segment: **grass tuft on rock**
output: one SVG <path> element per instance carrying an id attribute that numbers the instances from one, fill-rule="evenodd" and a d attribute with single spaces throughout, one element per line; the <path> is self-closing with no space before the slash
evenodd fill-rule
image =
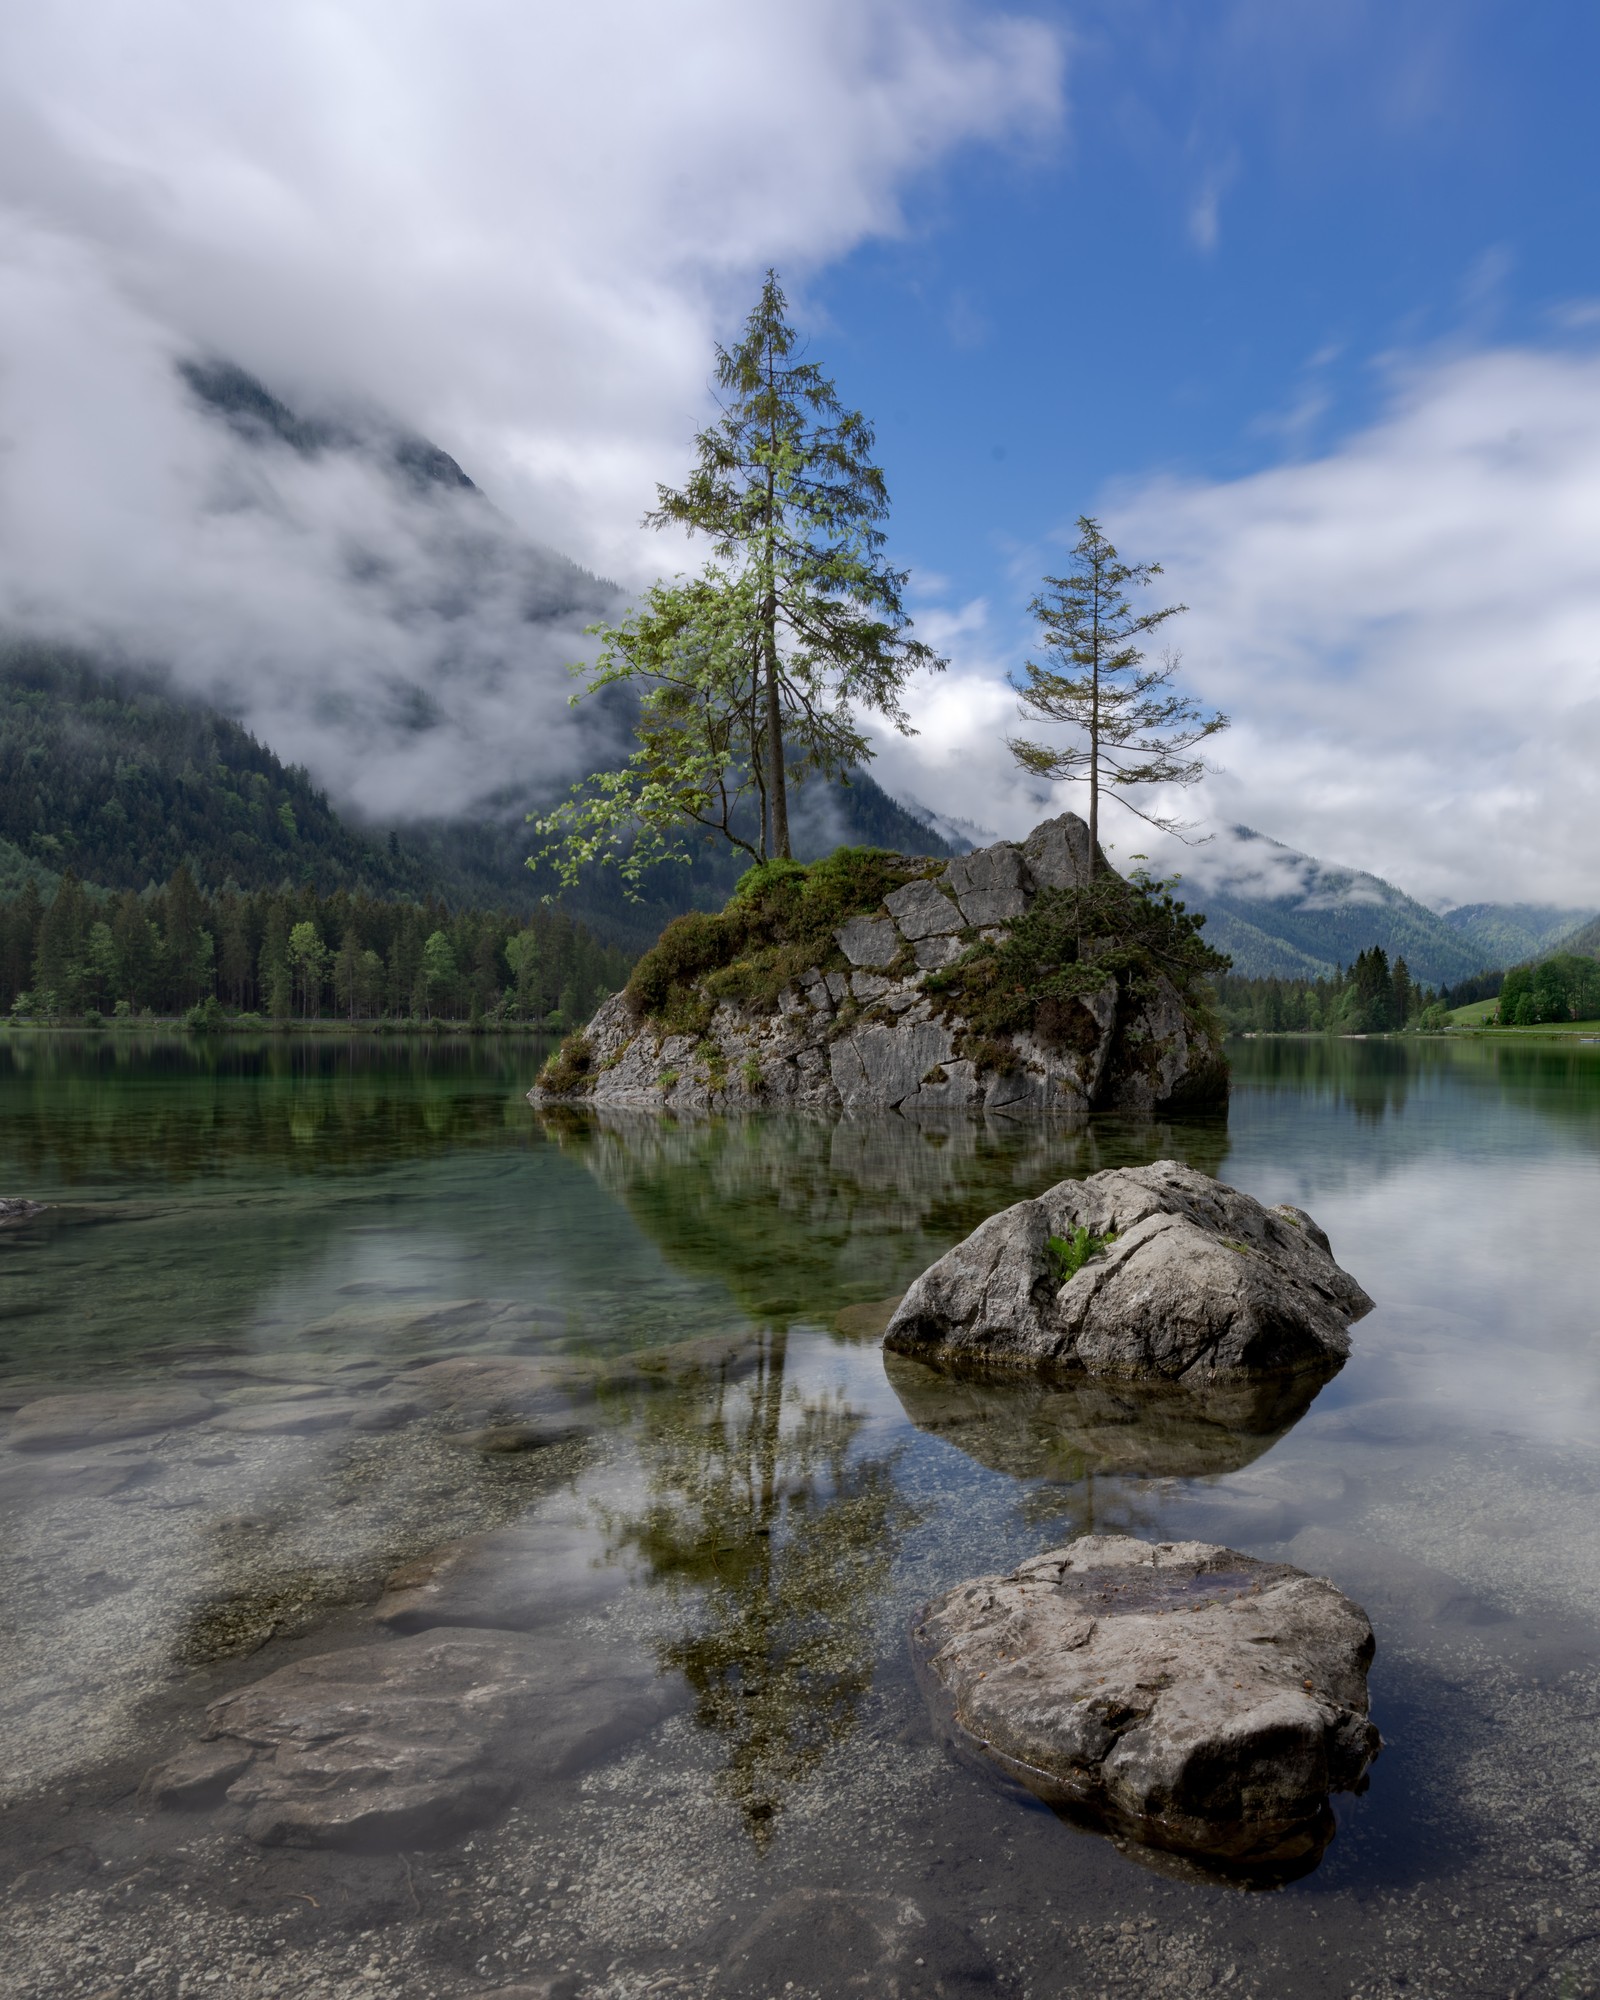
<path id="1" fill-rule="evenodd" d="M 656 945 L 637 963 L 626 990 L 627 1005 L 636 1019 L 653 1019 L 670 1033 L 704 1034 L 719 1001 L 770 1010 L 785 986 L 807 969 L 846 967 L 833 932 L 851 916 L 877 911 L 885 895 L 906 882 L 939 874 L 945 863 L 868 848 L 843 848 L 809 865 L 774 860 L 748 869 L 722 912 L 690 912 L 668 924 Z"/>
<path id="2" fill-rule="evenodd" d="M 580 1031 L 574 1031 L 566 1036 L 555 1053 L 548 1059 L 539 1077 L 540 1088 L 554 1095 L 567 1096 L 585 1094 L 593 1089 L 593 1049 L 586 1035 Z"/>

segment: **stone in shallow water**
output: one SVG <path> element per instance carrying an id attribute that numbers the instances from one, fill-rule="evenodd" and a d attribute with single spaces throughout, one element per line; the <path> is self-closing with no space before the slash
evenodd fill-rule
<path id="1" fill-rule="evenodd" d="M 582 1526 L 549 1521 L 470 1537 L 440 1549 L 392 1574 L 373 1615 L 393 1630 L 411 1632 L 440 1627 L 483 1627 L 526 1632 L 595 1608 L 621 1592 L 626 1579 L 620 1567 L 598 1565 L 596 1538 Z"/>
<path id="2" fill-rule="evenodd" d="M 287 1435 L 309 1435 L 332 1429 L 345 1428 L 364 1408 L 362 1404 L 318 1398 L 307 1401 L 279 1401 L 233 1409 L 217 1417 L 213 1427 L 229 1433 L 258 1436 Z"/>
<path id="3" fill-rule="evenodd" d="M 447 1841 L 498 1812 L 531 1777 L 574 1772 L 655 1724 L 669 1700 L 646 1666 L 611 1649 L 484 1631 L 446 1630 L 304 1658 L 211 1705 L 208 1714 L 212 1742 L 248 1751 L 250 1762 L 228 1789 L 228 1800 L 247 1809 L 246 1832 L 262 1845 L 385 1848 Z"/>
<path id="4" fill-rule="evenodd" d="M 74 1449 L 185 1426 L 211 1415 L 216 1407 L 212 1400 L 188 1388 L 89 1391 L 45 1397 L 19 1408 L 7 1441 L 13 1449 L 46 1451 Z"/>
<path id="5" fill-rule="evenodd" d="M 1287 1873 L 1315 1864 L 1333 1831 L 1328 1792 L 1359 1787 L 1381 1741 L 1368 1716 L 1366 1677 L 1375 1646 L 1367 1616 L 1326 1580 L 1208 1543 L 1152 1544 L 1125 1537 L 1086 1537 L 1001 1575 L 961 1585 L 926 1608 L 912 1639 L 930 1696 L 958 1746 L 978 1749 L 1028 1789 L 1058 1808 L 1088 1816 L 1130 1840 L 1232 1868 Z"/>
<path id="6" fill-rule="evenodd" d="M 1334 1260 L 1325 1235 L 1305 1212 L 1285 1205 L 1272 1209 L 1188 1166 L 1168 1160 L 1065 1182 L 992 1216 L 914 1282 L 884 1336 L 887 1347 L 928 1360 L 1058 1368 L 1125 1377 L 1223 1381 L 1298 1370 L 1332 1374 L 1350 1354 L 1349 1324 L 1372 1308 L 1370 1297 Z M 1079 1227 L 1111 1242 L 1063 1284 L 1056 1277 L 1049 1239 L 1070 1239 Z"/>

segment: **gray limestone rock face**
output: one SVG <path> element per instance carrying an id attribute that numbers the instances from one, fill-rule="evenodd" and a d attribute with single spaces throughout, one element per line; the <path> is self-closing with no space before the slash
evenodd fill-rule
<path id="1" fill-rule="evenodd" d="M 964 946 L 958 936 L 934 935 L 919 939 L 914 946 L 915 961 L 919 970 L 938 970 L 952 963 L 961 956 Z"/>
<path id="2" fill-rule="evenodd" d="M 228 1788 L 227 1799 L 247 1810 L 245 1832 L 264 1845 L 390 1848 L 448 1840 L 499 1811 L 530 1776 L 571 1772 L 649 1727 L 665 1712 L 666 1700 L 648 1665 L 614 1652 L 502 1632 L 445 1629 L 301 1659 L 210 1705 L 209 1739 L 248 1751 L 250 1761 Z"/>
<path id="3" fill-rule="evenodd" d="M 918 1096 L 933 1072 L 952 1063 L 954 1034 L 944 1023 L 926 1018 L 904 1018 L 893 1023 L 867 1023 L 832 1044 L 829 1053 L 832 1078 L 845 1112 L 877 1107 L 893 1108 Z"/>
<path id="4" fill-rule="evenodd" d="M 980 927 L 1000 925 L 1026 913 L 1033 886 L 1020 849 L 1008 842 L 999 842 L 951 860 L 941 879 L 958 903 L 964 923 Z"/>
<path id="5" fill-rule="evenodd" d="M 833 1114 L 878 1109 L 976 1109 L 1016 1119 L 1111 1108 L 1139 1113 L 1226 1103 L 1226 1063 L 1206 1028 L 1164 978 L 1109 980 L 1075 1008 L 1055 1007 L 1035 1032 L 978 1033 L 962 1014 L 960 996 L 926 992 L 926 978 L 961 958 L 972 930 L 989 943 L 1001 942 L 1041 889 L 1070 887 L 1087 878 L 1090 839 L 1082 821 L 1067 813 L 1037 827 L 1024 845 L 1002 841 L 944 864 L 901 857 L 904 876 L 879 906 L 851 915 L 833 934 L 850 970 L 822 962 L 796 968 L 771 1000 L 726 1001 L 701 988 L 710 1018 L 703 1032 L 668 1033 L 662 1021 L 633 1013 L 624 994 L 604 1002 L 583 1033 L 588 1055 L 569 1094 L 599 1108 L 670 1112 L 681 1117 L 774 1108 Z M 950 1053 L 970 1034 L 980 1070 L 950 1062 Z M 937 1051 L 925 1026 L 936 1013 L 949 1032 L 950 1049 Z M 915 971 L 890 971 L 903 953 L 915 959 Z M 544 1086 L 535 1084 L 530 1101 L 550 1102 Z"/>
<path id="6" fill-rule="evenodd" d="M 12 1449 L 46 1451 L 75 1449 L 193 1424 L 212 1414 L 217 1405 L 209 1398 L 189 1388 L 144 1388 L 91 1391 L 49 1396 L 28 1403 L 18 1409 L 7 1441 Z"/>
<path id="7" fill-rule="evenodd" d="M 1333 1831 L 1328 1793 L 1360 1786 L 1381 1742 L 1368 1714 L 1367 1673 L 1375 1648 L 1366 1615 L 1326 1580 L 1208 1543 L 1157 1544 L 1112 1536 L 1087 1537 L 1022 1564 L 1011 1573 L 962 1584 L 929 1606 L 913 1629 L 914 1650 L 935 1711 L 960 1749 L 991 1760 L 1045 1801 L 1131 1840 L 1232 1869 L 1291 1875 L 1315 1864 Z"/>
<path id="8" fill-rule="evenodd" d="M 964 920 L 957 906 L 937 884 L 926 880 L 906 884 L 887 895 L 884 900 L 902 936 L 909 941 L 953 934 L 964 928 Z"/>
<path id="9" fill-rule="evenodd" d="M 1034 828 L 1022 845 L 1022 852 L 1036 888 L 1070 889 L 1087 886 L 1092 879 L 1091 843 L 1087 824 L 1075 814 L 1063 814 Z"/>
<path id="10" fill-rule="evenodd" d="M 1112 1170 L 1057 1186 L 991 1217 L 914 1282 L 886 1332 L 885 1346 L 926 1360 L 1033 1369 L 1059 1368 L 1101 1375 L 1201 1383 L 1300 1371 L 1330 1374 L 1349 1356 L 1349 1325 L 1371 1309 L 1372 1300 L 1334 1260 L 1325 1235 L 1306 1214 L 1286 1205 L 1273 1209 L 1178 1162 L 1162 1161 L 1141 1168 Z M 1049 1243 L 1081 1228 L 1106 1241 L 1103 1250 L 1060 1284 Z"/>
<path id="11" fill-rule="evenodd" d="M 861 915 L 850 919 L 835 932 L 839 947 L 854 966 L 876 969 L 889 965 L 900 950 L 901 938 L 890 918 Z"/>

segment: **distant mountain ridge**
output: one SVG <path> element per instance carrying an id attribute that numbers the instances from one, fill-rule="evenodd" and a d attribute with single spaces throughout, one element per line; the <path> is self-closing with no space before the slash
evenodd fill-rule
<path id="1" fill-rule="evenodd" d="M 1441 915 L 1379 876 L 1313 858 L 1244 826 L 1235 826 L 1213 853 L 1202 849 L 1194 876 L 1185 878 L 1180 893 L 1190 908 L 1206 912 L 1206 941 L 1233 957 L 1235 971 L 1247 977 L 1318 978 L 1351 964 L 1361 952 L 1379 945 L 1391 960 L 1403 956 L 1413 976 L 1433 986 L 1448 985 L 1486 969 L 1499 969 L 1573 942 L 1589 913 L 1534 905 L 1471 904 Z"/>
<path id="2" fill-rule="evenodd" d="M 1572 937 L 1595 919 L 1596 911 L 1543 905 L 1478 903 L 1459 906 L 1444 913 L 1444 922 L 1469 940 L 1484 955 L 1483 964 L 1506 967 L 1534 959 L 1566 945 Z"/>

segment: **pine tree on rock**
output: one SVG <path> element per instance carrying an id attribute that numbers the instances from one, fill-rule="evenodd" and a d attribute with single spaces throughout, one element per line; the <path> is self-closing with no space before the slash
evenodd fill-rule
<path id="1" fill-rule="evenodd" d="M 910 734 L 901 694 L 911 673 L 945 665 L 931 647 L 912 636 L 903 596 L 907 576 L 884 558 L 887 485 L 873 458 L 874 432 L 863 414 L 846 410 L 820 367 L 802 358 L 776 273 L 770 271 L 737 345 L 716 350 L 721 416 L 696 437 L 696 464 L 682 489 L 661 486 L 646 525 L 683 528 L 709 541 L 715 563 L 691 585 L 659 586 L 640 618 L 611 634 L 593 687 L 626 677 L 647 691 L 673 675 L 678 690 L 671 700 L 646 701 L 647 728 L 627 771 L 542 822 L 540 831 L 567 835 L 568 865 L 620 857 L 637 828 L 655 836 L 688 822 L 766 857 L 791 858 L 788 786 L 810 772 L 839 777 L 872 756 L 857 713 L 870 709 Z M 726 795 L 730 779 L 743 797 L 754 791 L 762 825 L 756 843 L 741 837 Z"/>
<path id="2" fill-rule="evenodd" d="M 1157 829 L 1182 836 L 1188 829 L 1175 817 L 1144 812 L 1127 794 L 1136 786 L 1190 786 L 1204 774 L 1204 761 L 1189 754 L 1199 743 L 1228 727 L 1228 718 L 1218 712 L 1207 716 L 1192 699 L 1171 689 L 1179 658 L 1169 653 L 1158 668 L 1145 668 L 1143 642 L 1186 605 L 1139 611 L 1129 597 L 1162 573 L 1159 563 L 1125 564 L 1093 518 L 1080 515 L 1073 574 L 1047 578 L 1029 607 L 1039 624 L 1047 665 L 1028 661 L 1017 688 L 1024 717 L 1069 725 L 1083 740 L 1063 746 L 1012 738 L 1007 745 L 1023 768 L 1050 779 L 1088 783 L 1092 866 L 1099 867 L 1100 795 L 1109 786 L 1128 809 Z"/>

